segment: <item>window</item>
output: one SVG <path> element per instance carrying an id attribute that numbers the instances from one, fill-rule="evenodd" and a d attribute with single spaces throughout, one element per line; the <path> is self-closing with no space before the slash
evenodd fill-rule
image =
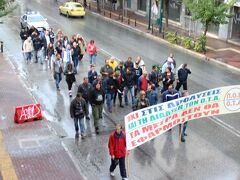
<path id="1" fill-rule="evenodd" d="M 169 0 L 169 19 L 173 20 L 174 21 L 180 22 L 180 15 L 182 4 L 182 0 Z"/>
<path id="2" fill-rule="evenodd" d="M 138 10 L 145 11 L 146 11 L 147 1 L 148 0 L 138 0 Z"/>

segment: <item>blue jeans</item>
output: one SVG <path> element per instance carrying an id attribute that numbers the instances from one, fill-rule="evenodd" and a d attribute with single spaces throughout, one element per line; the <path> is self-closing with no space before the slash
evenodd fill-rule
<path id="1" fill-rule="evenodd" d="M 27 61 L 31 61 L 32 53 L 30 52 L 26 52 L 25 55 L 25 57 Z"/>
<path id="2" fill-rule="evenodd" d="M 187 126 L 188 122 L 184 122 L 182 132 L 181 137 L 185 137 L 184 136 Z"/>
<path id="3" fill-rule="evenodd" d="M 89 55 L 90 60 L 90 64 L 96 64 L 96 55 L 92 54 L 93 55 Z"/>
<path id="4" fill-rule="evenodd" d="M 133 106 L 135 101 L 134 100 L 134 87 L 125 87 L 124 90 L 124 94 L 125 104 L 128 105 L 128 92 L 130 91 L 131 96 L 132 100 L 132 104 Z"/>
<path id="5" fill-rule="evenodd" d="M 125 157 L 121 157 L 123 158 L 119 158 L 111 159 L 110 173 L 111 172 L 113 172 L 118 164 L 119 164 L 120 172 L 120 173 L 122 177 L 123 178 L 127 178 L 126 170 L 125 165 Z"/>
<path id="6" fill-rule="evenodd" d="M 114 94 L 112 93 L 107 93 L 106 96 L 106 102 L 108 109 L 112 109 L 113 100 Z"/>
<path id="7" fill-rule="evenodd" d="M 74 72 L 77 73 L 77 68 L 79 60 L 79 57 L 74 57 L 73 60 L 74 68 Z"/>
<path id="8" fill-rule="evenodd" d="M 74 119 L 75 131 L 78 132 L 79 130 L 79 125 L 80 127 L 81 134 L 82 136 L 85 132 L 84 119 L 84 118 L 85 117 L 81 118 L 75 117 Z"/>
<path id="9" fill-rule="evenodd" d="M 54 76 L 56 83 L 56 88 L 59 89 L 59 84 L 62 79 L 61 73 L 55 73 L 55 78 Z"/>

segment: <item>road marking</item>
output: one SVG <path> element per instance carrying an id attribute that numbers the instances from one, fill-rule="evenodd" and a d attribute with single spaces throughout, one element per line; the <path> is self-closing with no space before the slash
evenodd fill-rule
<path id="1" fill-rule="evenodd" d="M 3 180 L 16 180 L 18 179 L 13 165 L 11 159 L 9 155 L 5 149 L 4 145 L 4 141 L 1 131 L 0 132 L 0 175 L 1 175 Z"/>
<path id="2" fill-rule="evenodd" d="M 230 125 L 226 123 L 220 119 L 214 116 L 210 117 L 207 118 L 209 119 L 213 122 L 219 125 L 225 129 L 238 137 L 240 137 L 240 131 L 236 129 Z"/>

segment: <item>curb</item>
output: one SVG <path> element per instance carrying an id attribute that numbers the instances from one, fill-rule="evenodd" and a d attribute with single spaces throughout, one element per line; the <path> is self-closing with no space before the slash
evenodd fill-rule
<path id="1" fill-rule="evenodd" d="M 225 63 L 217 60 L 213 58 L 209 58 L 205 55 L 199 53 L 186 49 L 183 47 L 173 44 L 172 44 L 166 40 L 163 39 L 155 36 L 149 33 L 144 32 L 140 30 L 130 26 L 109 18 L 101 15 L 95 12 L 89 11 L 91 10 L 85 10 L 89 13 L 97 17 L 99 17 L 107 21 L 124 28 L 130 30 L 130 31 L 146 37 L 153 40 L 163 44 L 169 47 L 183 51 L 188 54 L 200 59 L 203 60 L 216 63 L 224 66 L 228 68 L 229 69 L 236 70 L 234 71 L 240 72 L 240 69 L 231 65 Z"/>

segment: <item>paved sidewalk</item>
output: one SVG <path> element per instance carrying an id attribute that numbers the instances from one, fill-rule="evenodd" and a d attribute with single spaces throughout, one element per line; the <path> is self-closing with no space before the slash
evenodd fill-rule
<path id="1" fill-rule="evenodd" d="M 0 54 L 0 180 L 13 180 L 17 179 L 26 180 L 64 180 L 68 179 L 75 180 L 79 180 L 84 179 L 81 175 L 63 146 L 61 141 L 49 128 L 51 125 L 49 121 L 45 120 L 37 121 L 21 124 L 14 124 L 14 110 L 15 106 L 32 103 L 34 102 L 30 95 L 24 87 L 13 68 L 5 58 L 3 54 Z"/>
<path id="2" fill-rule="evenodd" d="M 206 55 L 205 53 L 207 59 L 214 59 L 240 69 L 240 46 L 234 45 L 230 43 L 217 39 L 209 37 L 207 39 L 207 50 Z M 123 17 L 122 16 L 122 10 L 112 11 L 109 5 L 105 3 L 105 9 L 102 9 L 101 14 L 101 15 L 112 19 L 113 20 L 117 21 L 136 29 L 149 34 L 153 34 L 155 36 L 162 38 L 164 37 L 163 34 L 159 34 L 156 25 L 154 27 L 152 32 L 152 30 L 148 30 L 148 22 L 147 18 L 130 11 L 127 11 L 127 16 Z M 96 2 L 90 1 L 89 5 L 87 9 L 93 12 L 97 13 Z M 174 26 L 170 24 L 169 25 L 169 30 L 182 33 L 186 33 L 179 27 Z"/>

